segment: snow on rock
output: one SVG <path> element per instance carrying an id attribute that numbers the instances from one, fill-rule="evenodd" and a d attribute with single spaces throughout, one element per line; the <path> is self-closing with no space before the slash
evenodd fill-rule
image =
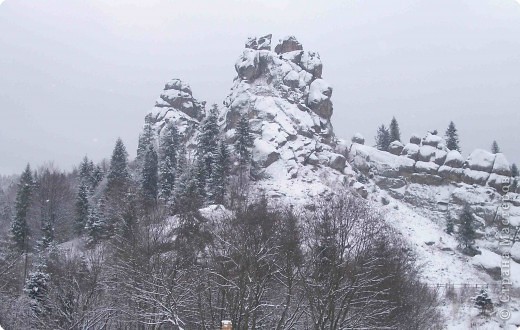
<path id="1" fill-rule="evenodd" d="M 396 140 L 396 141 L 391 142 L 389 146 L 389 152 L 395 155 L 400 155 L 404 147 L 404 146 L 401 142 Z"/>
<path id="2" fill-rule="evenodd" d="M 437 149 L 434 147 L 430 145 L 424 145 L 419 148 L 418 157 L 417 161 L 429 162 L 434 159 L 436 152 Z"/>
<path id="3" fill-rule="evenodd" d="M 303 50 L 303 46 L 300 43 L 294 36 L 287 36 L 285 37 L 279 41 L 278 45 L 275 47 L 275 51 L 277 54 L 281 54 L 291 52 L 298 50 Z"/>
<path id="4" fill-rule="evenodd" d="M 467 160 L 467 163 L 470 169 L 476 171 L 481 171 L 485 172 L 490 173 L 492 172 L 493 166 L 495 159 L 495 155 L 485 150 L 481 149 L 475 149 L 470 155 Z"/>
<path id="5" fill-rule="evenodd" d="M 301 58 L 301 67 L 306 71 L 312 74 L 313 78 L 321 78 L 322 74 L 322 63 L 319 54 L 320 53 L 310 51 L 303 53 L 303 54 Z"/>
<path id="6" fill-rule="evenodd" d="M 330 100 L 332 93 L 332 88 L 325 80 L 321 79 L 316 79 L 311 83 L 308 97 L 307 101 L 307 105 L 316 113 L 321 117 L 328 119 L 332 116 L 333 106 L 332 108 L 332 103 Z"/>
<path id="7" fill-rule="evenodd" d="M 413 160 L 417 160 L 418 158 L 419 151 L 419 147 L 417 144 L 411 143 L 409 143 L 405 145 L 401 153 L 401 155 L 405 156 Z"/>
<path id="8" fill-rule="evenodd" d="M 249 37 L 245 45 L 245 48 L 248 48 L 256 50 L 271 50 L 271 42 L 272 34 L 268 34 L 268 35 L 260 37 Z"/>
<path id="9" fill-rule="evenodd" d="M 510 177 L 511 175 L 511 170 L 510 165 L 508 161 L 503 153 L 498 153 L 495 155 L 495 159 L 493 164 L 492 173 L 504 176 Z"/>
<path id="10" fill-rule="evenodd" d="M 240 78 L 244 80 L 252 81 L 257 77 L 259 73 L 259 69 L 258 65 L 259 61 L 259 53 L 252 49 L 248 48 L 243 51 L 242 57 L 241 55 L 235 64 L 235 68 Z"/>
<path id="11" fill-rule="evenodd" d="M 444 164 L 446 166 L 448 166 L 452 168 L 461 168 L 464 162 L 463 158 L 459 151 L 455 150 L 450 150 L 447 154 Z"/>
<path id="12" fill-rule="evenodd" d="M 355 133 L 352 138 L 351 140 L 353 143 L 357 143 L 363 145 L 365 143 L 365 139 L 363 135 L 360 133 Z"/>
<path id="13" fill-rule="evenodd" d="M 440 137 L 440 136 L 429 133 L 428 133 L 426 137 L 422 140 L 422 144 L 427 146 L 431 146 L 435 148 L 437 148 L 441 145 L 445 145 L 446 144 L 443 138 Z"/>

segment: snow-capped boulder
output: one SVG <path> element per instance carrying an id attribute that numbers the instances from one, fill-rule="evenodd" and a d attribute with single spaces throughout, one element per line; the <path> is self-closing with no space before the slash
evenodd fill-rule
<path id="1" fill-rule="evenodd" d="M 470 184 L 485 185 L 489 178 L 490 174 L 491 173 L 477 170 L 472 170 L 471 168 L 467 168 L 463 170 L 463 174 L 462 178 L 465 183 Z"/>
<path id="2" fill-rule="evenodd" d="M 445 143 L 444 139 L 437 135 L 436 135 L 429 133 L 428 133 L 426 137 L 422 140 L 422 144 L 424 145 L 431 146 L 435 148 L 438 148 L 439 145 L 445 145 Z"/>
<path id="3" fill-rule="evenodd" d="M 462 168 L 462 166 L 464 162 L 464 160 L 462 156 L 459 151 L 455 150 L 451 150 L 447 153 L 444 165 L 453 168 Z"/>
<path id="4" fill-rule="evenodd" d="M 311 74 L 312 74 L 313 78 L 318 79 L 316 78 L 321 78 L 322 74 L 322 70 L 323 68 L 319 53 L 310 51 L 303 53 L 300 64 L 303 69 Z"/>
<path id="5" fill-rule="evenodd" d="M 436 152 L 436 148 L 430 145 L 424 145 L 419 148 L 418 157 L 417 161 L 429 162 L 433 160 L 435 156 Z"/>
<path id="6" fill-rule="evenodd" d="M 355 133 L 351 140 L 353 143 L 357 143 L 363 145 L 365 143 L 365 139 L 361 133 Z"/>
<path id="7" fill-rule="evenodd" d="M 493 164 L 492 173 L 503 176 L 510 177 L 511 175 L 511 170 L 510 165 L 508 161 L 503 153 L 498 153 L 495 155 L 495 159 Z"/>
<path id="8" fill-rule="evenodd" d="M 444 164 L 447 156 L 447 152 L 441 149 L 437 149 L 435 152 L 435 155 L 433 161 L 439 166 Z"/>
<path id="9" fill-rule="evenodd" d="M 249 37 L 245 45 L 245 48 L 248 48 L 256 50 L 271 50 L 271 42 L 272 34 L 268 34 L 268 35 L 260 37 Z"/>
<path id="10" fill-rule="evenodd" d="M 415 170 L 417 173 L 436 174 L 440 166 L 432 162 L 417 161 L 415 164 Z"/>
<path id="11" fill-rule="evenodd" d="M 328 119 L 332 116 L 333 108 L 332 103 L 330 99 L 332 94 L 332 88 L 325 80 L 321 79 L 316 79 L 311 83 L 308 97 L 307 101 L 307 105 L 317 114 L 321 117 Z"/>
<path id="12" fill-rule="evenodd" d="M 476 171 L 481 171 L 491 173 L 492 171 L 495 158 L 495 154 L 493 154 L 485 150 L 481 149 L 475 149 L 470 155 L 467 160 L 467 163 L 470 169 Z"/>
<path id="13" fill-rule="evenodd" d="M 389 152 L 395 155 L 400 155 L 404 147 L 404 146 L 401 142 L 396 140 L 396 141 L 391 142 L 389 146 Z"/>
<path id="14" fill-rule="evenodd" d="M 253 81 L 257 77 L 259 73 L 259 54 L 254 49 L 248 48 L 243 51 L 243 53 L 235 63 L 235 68 L 238 74 L 241 79 L 249 81 Z"/>
<path id="15" fill-rule="evenodd" d="M 277 54 L 281 54 L 291 52 L 298 50 L 303 50 L 303 46 L 300 43 L 294 36 L 287 36 L 285 37 L 279 41 L 278 45 L 275 47 L 275 51 Z"/>
<path id="16" fill-rule="evenodd" d="M 448 181 L 449 182 L 460 182 L 462 179 L 463 169 L 461 168 L 455 168 L 445 165 L 443 165 L 439 167 L 437 174 Z"/>
<path id="17" fill-rule="evenodd" d="M 417 160 L 418 158 L 419 151 L 419 147 L 418 144 L 412 143 L 412 142 L 405 145 L 401 153 L 401 155 L 405 156 L 410 159 Z"/>
<path id="18" fill-rule="evenodd" d="M 491 173 L 488 179 L 487 184 L 489 186 L 495 188 L 498 192 L 503 193 L 509 192 L 509 188 L 512 182 L 510 176 L 506 176 L 494 173 Z"/>
<path id="19" fill-rule="evenodd" d="M 328 166 L 341 172 L 343 172 L 343 170 L 345 167 L 346 162 L 346 158 L 343 155 L 332 153 L 329 159 Z"/>

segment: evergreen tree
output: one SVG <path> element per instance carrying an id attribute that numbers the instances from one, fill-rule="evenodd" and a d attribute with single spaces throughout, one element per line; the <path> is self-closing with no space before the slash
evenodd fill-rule
<path id="1" fill-rule="evenodd" d="M 104 177 L 104 172 L 101 166 L 99 164 L 95 166 L 93 171 L 92 176 L 93 189 L 97 188 L 97 187 Z"/>
<path id="2" fill-rule="evenodd" d="M 212 173 L 209 182 L 209 197 L 212 202 L 218 204 L 223 204 L 226 190 L 227 182 L 229 174 L 230 166 L 230 156 L 227 147 L 223 141 L 221 141 L 219 146 L 218 153 L 216 159 L 214 163 Z"/>
<path id="3" fill-rule="evenodd" d="M 461 243 L 464 247 L 465 250 L 471 250 L 474 241 L 476 237 L 475 224 L 475 219 L 470 207 L 466 205 L 463 210 L 461 215 L 459 219 L 459 223 L 458 238 Z"/>
<path id="4" fill-rule="evenodd" d="M 99 205 L 92 205 L 89 209 L 89 215 L 85 226 L 85 230 L 87 237 L 87 244 L 90 246 L 97 244 L 100 240 L 107 237 L 107 232 L 108 226 L 106 220 L 102 211 L 102 206 L 98 204 Z"/>
<path id="5" fill-rule="evenodd" d="M 53 215 L 49 209 L 48 205 L 44 205 L 41 211 L 41 224 L 42 238 L 40 244 L 40 248 L 43 250 L 47 248 L 51 245 L 54 240 L 54 222 Z M 50 201 L 46 201 L 46 204 L 49 202 Z"/>
<path id="6" fill-rule="evenodd" d="M 86 155 L 83 159 L 82 163 L 80 165 L 80 169 L 79 173 L 80 183 L 83 183 L 88 184 L 90 189 L 93 188 L 93 178 L 94 166 L 93 162 L 88 159 Z"/>
<path id="7" fill-rule="evenodd" d="M 519 176 L 519 171 L 517 166 L 514 162 L 511 167 L 511 176 L 514 178 Z"/>
<path id="8" fill-rule="evenodd" d="M 140 134 L 138 142 L 137 155 L 136 159 L 139 164 L 142 162 L 147 152 L 149 145 L 154 143 L 154 131 L 152 125 L 152 117 L 149 113 L 145 118 L 145 122 L 142 133 Z"/>
<path id="9" fill-rule="evenodd" d="M 81 235 L 86 225 L 89 214 L 89 192 L 88 187 L 85 183 L 81 183 L 79 189 L 78 194 L 76 198 L 75 209 L 75 219 L 74 228 L 77 235 Z"/>
<path id="10" fill-rule="evenodd" d="M 29 231 L 27 220 L 31 199 L 33 184 L 33 178 L 29 163 L 22 174 L 19 182 L 15 205 L 15 215 L 11 224 L 11 233 L 17 249 L 21 252 L 27 252 Z"/>
<path id="11" fill-rule="evenodd" d="M 446 142 L 446 147 L 450 150 L 455 150 L 460 152 L 460 148 L 459 141 L 458 133 L 454 123 L 451 121 L 447 129 L 445 134 Z"/>
<path id="12" fill-rule="evenodd" d="M 391 139 L 389 130 L 388 129 L 383 123 L 378 129 L 377 134 L 375 139 L 376 141 L 376 145 L 377 149 L 384 151 L 388 151 L 390 143 L 391 143 L 390 139 Z"/>
<path id="13" fill-rule="evenodd" d="M 203 203 L 203 197 L 201 197 L 199 179 L 198 181 L 195 169 L 186 169 L 183 173 L 179 178 L 178 183 L 175 189 L 175 208 L 178 213 L 191 213 L 195 212 L 202 207 Z"/>
<path id="14" fill-rule="evenodd" d="M 148 201 L 155 201 L 157 197 L 158 193 L 158 157 L 152 144 L 150 144 L 146 153 L 143 160 L 143 164 L 141 176 L 141 186 L 144 198 Z"/>
<path id="15" fill-rule="evenodd" d="M 485 289 L 481 289 L 478 295 L 474 298 L 475 302 L 475 305 L 480 309 L 481 313 L 482 314 L 483 314 L 488 310 L 493 308 L 493 304 L 491 299 Z"/>
<path id="16" fill-rule="evenodd" d="M 203 173 L 206 175 L 201 179 L 205 182 L 211 177 L 211 173 L 218 149 L 218 137 L 219 133 L 218 122 L 218 108 L 214 104 L 208 116 L 206 117 L 201 126 L 197 141 L 196 155 L 199 162 L 204 165 Z"/>
<path id="17" fill-rule="evenodd" d="M 393 117 L 390 124 L 389 128 L 390 138 L 390 142 L 397 141 L 401 141 L 401 135 L 399 126 L 397 121 L 395 117 Z"/>
<path id="18" fill-rule="evenodd" d="M 501 151 L 496 140 L 494 140 L 491 147 L 491 152 L 494 154 L 500 153 Z"/>
<path id="19" fill-rule="evenodd" d="M 253 147 L 253 138 L 250 131 L 249 122 L 247 117 L 244 113 L 241 117 L 236 128 L 236 138 L 234 146 L 234 149 L 238 158 L 239 164 L 242 166 L 249 164 L 251 159 L 251 150 L 249 149 Z"/>
<path id="20" fill-rule="evenodd" d="M 163 200 L 167 202 L 171 202 L 172 197 L 174 190 L 177 172 L 176 167 L 177 167 L 177 163 L 179 144 L 179 135 L 175 126 L 171 123 L 165 127 L 163 138 L 162 136 L 160 147 L 161 147 L 160 153 L 161 157 L 160 162 L 160 178 L 161 184 L 160 195 Z"/>
<path id="21" fill-rule="evenodd" d="M 24 291 L 29 297 L 31 300 L 31 307 L 36 314 L 41 315 L 45 310 L 45 301 L 47 297 L 49 286 L 50 276 L 47 271 L 44 261 L 37 264 L 35 271 L 30 272 L 25 284 Z"/>
<path id="22" fill-rule="evenodd" d="M 110 165 L 110 169 L 107 178 L 107 187 L 109 190 L 116 189 L 120 188 L 126 184 L 129 178 L 128 165 L 128 154 L 122 140 L 118 138 L 112 155 Z"/>

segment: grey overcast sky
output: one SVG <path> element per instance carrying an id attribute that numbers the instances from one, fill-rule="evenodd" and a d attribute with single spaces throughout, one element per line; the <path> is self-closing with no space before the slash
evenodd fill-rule
<path id="1" fill-rule="evenodd" d="M 421 134 L 436 128 L 443 133 L 451 119 L 458 127 L 464 155 L 476 147 L 488 149 L 495 138 L 510 160 L 520 162 L 520 4 L 514 0 L 420 0 L 256 1 L 76 0 L 6 0 L 0 2 L 0 174 L 20 173 L 27 162 L 35 166 L 51 161 L 68 171 L 86 154 L 97 161 L 110 156 L 116 137 L 121 136 L 133 157 L 145 113 L 152 107 L 167 80 L 177 77 L 190 82 L 196 98 L 220 104 L 227 94 L 235 75 L 234 64 L 248 36 L 272 33 L 274 41 L 286 35 L 295 35 L 307 50 L 319 51 L 324 65 L 323 77 L 333 85 L 334 114 L 332 120 L 337 135 L 349 139 L 357 131 L 372 141 L 378 124 L 388 123 L 395 114 L 405 139 L 415 132 Z"/>

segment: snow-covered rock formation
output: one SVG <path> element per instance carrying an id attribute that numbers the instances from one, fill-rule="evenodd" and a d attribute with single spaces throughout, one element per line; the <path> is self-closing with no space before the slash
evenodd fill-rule
<path id="1" fill-rule="evenodd" d="M 350 189 L 381 207 L 387 219 L 414 247 L 425 266 L 424 281 L 430 283 L 488 283 L 497 279 L 492 275 L 500 265 L 489 261 L 499 259 L 502 252 L 495 237 L 501 229 L 498 212 L 506 197 L 511 206 L 507 215 L 511 226 L 520 225 L 520 199 L 517 194 L 505 194 L 511 171 L 504 154 L 492 154 L 483 150 L 476 150 L 466 159 L 457 151 L 447 149 L 445 139 L 430 133 L 423 137 L 414 133 L 407 144 L 393 141 L 387 153 L 366 145 L 364 137 L 357 132 L 350 143 L 335 137 L 331 120 L 333 113 L 332 88 L 323 77 L 323 66 L 318 53 L 305 50 L 302 44 L 293 36 L 282 38 L 272 51 L 272 35 L 248 38 L 244 50 L 235 63 L 236 75 L 229 94 L 219 108 L 219 122 L 222 138 L 232 144 L 235 138 L 235 129 L 242 115 L 248 117 L 254 141 L 253 159 L 264 171 L 264 178 L 252 183 L 252 188 L 268 197 L 303 206 L 312 205 L 316 199 L 332 193 L 337 189 Z M 173 122 L 184 137 L 188 149 L 195 147 L 198 126 L 208 112 L 204 103 L 195 99 L 189 86 L 178 78 L 167 83 L 159 99 L 147 118 L 159 135 L 167 122 Z M 471 205 L 480 222 L 478 244 L 483 255 L 471 258 L 458 253 L 456 240 L 445 232 L 446 219 L 456 218 L 465 203 Z M 520 262 L 520 248 L 517 248 L 513 254 L 514 259 Z M 515 278 L 520 286 L 520 272 Z"/>

